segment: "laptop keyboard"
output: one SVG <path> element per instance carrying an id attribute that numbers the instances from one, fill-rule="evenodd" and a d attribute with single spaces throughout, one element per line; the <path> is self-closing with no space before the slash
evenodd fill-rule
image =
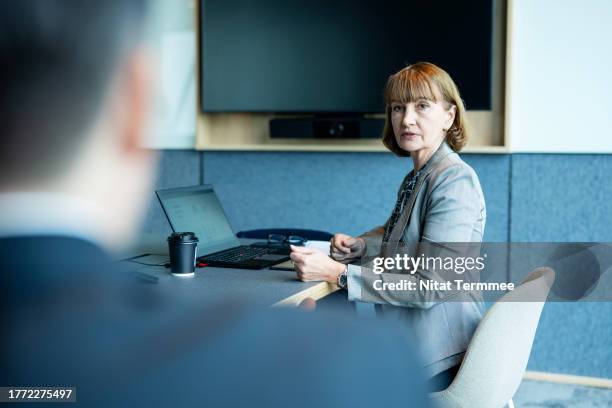
<path id="1" fill-rule="evenodd" d="M 228 262 L 239 262 L 257 257 L 266 254 L 270 252 L 269 248 L 262 248 L 247 246 L 241 246 L 229 250 L 201 257 L 200 259 L 207 261 Z"/>

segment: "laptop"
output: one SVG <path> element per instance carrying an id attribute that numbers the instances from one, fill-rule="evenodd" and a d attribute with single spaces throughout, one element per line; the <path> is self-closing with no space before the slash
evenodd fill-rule
<path id="1" fill-rule="evenodd" d="M 211 185 L 201 185 L 197 186 L 161 190 L 155 191 L 173 232 L 194 232 L 199 240 L 197 251 L 197 260 L 210 266 L 249 269 L 261 269 L 289 260 L 289 252 L 287 248 L 281 248 L 261 242 L 248 245 L 241 245 L 239 240 L 233 232 L 219 200 Z"/>

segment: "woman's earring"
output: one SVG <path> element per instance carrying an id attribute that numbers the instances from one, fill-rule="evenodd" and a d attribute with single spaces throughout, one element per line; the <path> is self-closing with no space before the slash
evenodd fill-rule
<path id="1" fill-rule="evenodd" d="M 444 128 L 442 128 L 443 132 L 447 132 L 448 129 Z"/>

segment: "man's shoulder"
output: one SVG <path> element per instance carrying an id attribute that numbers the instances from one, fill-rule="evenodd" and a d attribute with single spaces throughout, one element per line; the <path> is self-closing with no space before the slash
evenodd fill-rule
<path id="1" fill-rule="evenodd" d="M 83 271 L 83 269 L 96 269 L 100 267 L 107 267 L 111 265 L 111 258 L 101 247 L 90 241 L 74 237 L 59 235 L 38 235 L 34 236 L 20 235 L 19 236 L 0 237 L 0 264 L 5 272 L 19 273 L 19 279 L 28 279 L 28 277 L 44 278 L 44 271 L 48 271 L 59 279 L 71 272 Z M 2 279 L 10 277 L 5 273 Z"/>
<path id="2" fill-rule="evenodd" d="M 21 235 L 0 236 L 0 250 L 5 251 L 9 249 L 18 250 L 26 250 L 30 251 L 35 250 L 49 253 L 51 249 L 57 249 L 76 250 L 72 253 L 64 253 L 64 255 L 69 255 L 72 257 L 78 257 L 80 251 L 85 251 L 88 253 L 96 253 L 100 256 L 109 257 L 102 248 L 93 242 L 82 238 L 61 234 L 52 234 L 30 235 L 21 234 Z"/>

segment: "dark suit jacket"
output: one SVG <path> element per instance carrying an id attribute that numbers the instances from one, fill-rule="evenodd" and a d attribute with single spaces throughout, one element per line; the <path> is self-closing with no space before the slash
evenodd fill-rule
<path id="1" fill-rule="evenodd" d="M 160 285 L 140 282 L 112 267 L 108 255 L 91 243 L 73 238 L 50 236 L 0 239 L 2 354 L 0 386 L 77 386 L 77 403 L 86 406 L 288 406 L 303 407 L 326 406 L 393 406 L 414 407 L 426 406 L 424 388 L 413 356 L 410 340 L 379 322 L 354 320 L 345 315 L 335 316 L 284 310 L 253 311 L 250 306 L 231 300 L 227 304 L 195 307 L 181 300 L 180 293 L 170 295 L 158 289 Z M 376 375 L 385 372 L 384 381 Z"/>

